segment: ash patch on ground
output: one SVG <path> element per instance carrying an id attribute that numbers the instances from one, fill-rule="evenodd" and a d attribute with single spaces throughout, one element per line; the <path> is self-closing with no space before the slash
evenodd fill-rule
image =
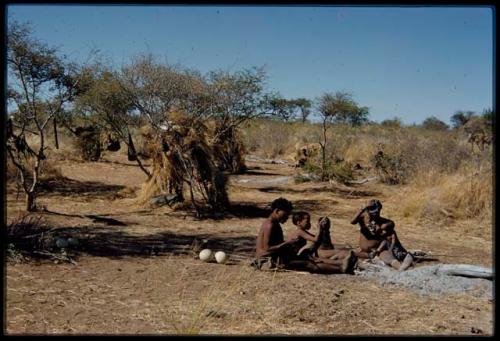
<path id="1" fill-rule="evenodd" d="M 283 176 L 279 177 L 275 177 L 268 179 L 253 178 L 236 180 L 237 183 L 253 185 L 285 185 L 290 183 L 293 179 L 292 177 L 288 176 Z"/>
<path id="2" fill-rule="evenodd" d="M 419 293 L 423 295 L 433 295 L 463 293 L 467 293 L 480 298 L 492 299 L 493 295 L 493 281 L 487 279 L 448 275 L 444 272 L 447 268 L 447 264 L 437 264 L 439 265 L 423 266 L 401 272 L 388 267 L 378 266 L 372 268 L 372 269 L 356 272 L 356 275 L 373 279 L 383 285 L 391 285 L 402 286 Z"/>

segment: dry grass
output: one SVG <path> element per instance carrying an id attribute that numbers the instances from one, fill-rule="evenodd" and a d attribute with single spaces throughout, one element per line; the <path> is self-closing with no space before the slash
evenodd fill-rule
<path id="1" fill-rule="evenodd" d="M 357 127 L 335 125 L 328 132 L 327 154 L 333 178 L 348 180 L 352 175 L 348 167 L 358 163 L 364 168 L 360 175 L 367 176 L 378 175 L 381 181 L 388 183 L 405 184 L 399 196 L 400 215 L 414 219 L 446 220 L 477 219 L 481 221 L 491 219 L 492 211 L 492 148 L 479 154 L 470 147 L 462 131 L 438 131 L 426 130 L 419 127 L 407 127 L 372 125 Z M 262 120 L 247 126 L 244 132 L 245 138 L 250 150 L 260 151 L 270 158 L 294 152 L 294 147 L 297 142 L 319 142 L 321 130 L 318 125 L 307 123 L 289 123 Z M 374 156 L 381 149 L 387 161 L 385 170 L 375 168 Z M 306 170 L 313 173 L 320 171 L 320 158 L 313 158 Z M 344 160 L 339 163 L 333 160 Z"/>
<path id="2" fill-rule="evenodd" d="M 304 144 L 316 142 L 316 136 L 319 132 L 316 126 L 298 123 L 297 122 L 289 123 L 285 123 L 280 121 L 270 120 L 255 120 L 257 121 L 247 123 L 242 132 L 242 135 L 245 146 L 249 153 L 256 154 L 268 158 L 274 158 L 280 156 L 292 154 L 295 152 L 295 144 Z"/>
<path id="3" fill-rule="evenodd" d="M 419 219 L 426 219 L 436 221 L 447 219 L 467 219 L 476 218 L 480 220 L 487 220 L 491 221 L 492 215 L 493 196 L 492 187 L 492 174 L 490 170 L 480 174 L 468 168 L 452 175 L 437 174 L 430 172 L 426 178 L 429 182 L 424 182 L 422 178 L 405 188 L 400 198 L 400 211 L 404 216 Z"/>
<path id="4" fill-rule="evenodd" d="M 490 301 L 466 295 L 424 297 L 402 288 L 380 285 L 375 282 L 348 275 L 317 275 L 289 272 L 256 272 L 243 262 L 223 266 L 215 263 L 204 263 L 187 255 L 177 255 L 166 252 L 159 255 L 111 257 L 82 254 L 77 265 L 48 263 L 6 264 L 6 334 L 36 333 L 45 334 L 127 334 L 184 335 L 193 334 L 278 335 L 368 335 L 379 334 L 434 335 L 471 335 L 473 330 L 481 330 L 484 335 L 493 333 L 493 306 Z M 399 192 L 408 186 L 389 186 L 371 182 L 358 187 L 314 183 L 292 184 L 269 187 L 230 181 L 229 193 L 231 201 L 263 207 L 279 196 L 284 196 L 293 202 L 297 209 L 309 210 L 314 218 L 325 215 L 331 216 L 334 243 L 358 244 L 357 228 L 348 223 L 356 209 L 373 195 L 384 201 L 384 216 L 397 220 L 398 232 L 405 246 L 439 251 L 458 258 L 440 258 L 440 261 L 489 265 L 491 238 L 478 238 L 473 221 L 464 224 L 471 230 L 469 234 L 463 234 L 457 222 L 442 225 L 402 224 L 399 218 Z M 88 233 L 102 234 L 101 245 L 115 246 L 124 238 L 138 247 L 163 246 L 167 249 L 176 243 L 175 238 L 185 239 L 188 247 L 193 236 L 224 241 L 229 252 L 254 240 L 262 220 L 261 216 L 247 216 L 217 220 L 198 220 L 165 207 L 152 210 L 137 207 L 132 197 L 112 200 L 89 193 L 87 201 L 80 197 L 53 195 L 44 198 L 45 203 L 55 211 L 69 215 L 87 213 L 112 217 L 129 224 L 125 226 L 107 226 L 82 218 L 60 215 L 46 215 L 51 226 L 81 228 L 84 239 Z M 145 177 L 137 167 L 123 166 L 125 155 L 120 163 L 61 163 L 64 175 L 73 179 L 125 185 L 138 189 Z M 285 165 L 249 162 L 250 169 L 258 171 L 260 175 L 244 174 L 233 179 L 268 179 L 293 174 L 296 170 Z M 9 216 L 13 216 L 17 204 L 11 200 L 7 203 Z M 283 225 L 285 234 L 295 229 L 290 221 Z M 238 252 L 250 254 L 247 250 Z"/>
<path id="5" fill-rule="evenodd" d="M 80 267 L 45 265 L 35 268 L 23 265 L 7 268 L 7 333 L 79 334 L 92 333 L 121 334 L 206 335 L 384 335 L 391 334 L 420 335 L 453 334 L 470 335 L 473 328 L 487 334 L 492 334 L 492 305 L 485 300 L 473 302 L 465 295 L 423 297 L 401 288 L 389 287 L 382 288 L 373 282 L 343 275 L 336 276 L 316 275 L 291 272 L 257 272 L 247 266 L 208 264 L 184 257 L 158 257 L 145 259 L 107 260 L 108 269 L 102 269 L 103 258 L 82 260 Z M 17 303 L 24 295 L 32 298 L 32 305 L 24 306 Z M 53 271 L 51 278 L 42 276 L 45 271 Z M 47 285 L 37 289 L 43 279 Z"/>

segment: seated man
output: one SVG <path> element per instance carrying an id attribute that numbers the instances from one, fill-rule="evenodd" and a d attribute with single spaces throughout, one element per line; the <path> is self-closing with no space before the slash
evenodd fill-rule
<path id="1" fill-rule="evenodd" d="M 380 216 L 380 212 L 382 208 L 382 204 L 379 200 L 373 199 L 360 209 L 351 222 L 351 224 L 359 224 L 360 230 L 359 249 L 354 253 L 361 258 L 374 258 L 374 252 L 380 245 L 384 238 L 379 234 L 380 230 L 395 225 L 393 221 Z"/>
<path id="2" fill-rule="evenodd" d="M 284 241 L 283 232 L 280 223 L 285 223 L 287 220 L 294 206 L 287 200 L 283 198 L 280 198 L 273 201 L 271 205 L 272 211 L 270 215 L 262 224 L 257 237 L 256 246 L 256 259 L 252 265 L 258 267 L 259 269 L 264 267 L 269 268 L 273 268 L 284 263 L 284 258 L 288 258 L 291 253 L 290 245 L 296 241 L 292 240 Z"/>
<path id="3" fill-rule="evenodd" d="M 297 242 L 302 245 L 301 237 L 296 234 L 292 234 L 289 239 L 285 241 L 283 237 L 283 231 L 280 224 L 286 222 L 293 208 L 292 204 L 287 200 L 283 198 L 278 198 L 271 205 L 272 212 L 268 218 L 263 222 L 257 238 L 256 247 L 256 259 L 251 265 L 258 269 L 269 269 L 279 267 L 292 270 L 305 270 L 318 273 L 341 273 L 352 272 L 354 255 L 352 253 L 342 261 L 334 261 L 326 259 L 314 259 L 307 257 L 297 255 Z"/>

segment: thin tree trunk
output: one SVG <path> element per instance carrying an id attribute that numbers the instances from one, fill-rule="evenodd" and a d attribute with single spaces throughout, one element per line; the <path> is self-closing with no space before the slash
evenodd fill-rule
<path id="1" fill-rule="evenodd" d="M 56 118 L 54 117 L 53 121 L 54 137 L 55 141 L 55 145 L 56 149 L 59 149 L 58 136 L 57 131 L 57 127 Z"/>
<path id="2" fill-rule="evenodd" d="M 148 179 L 151 179 L 152 178 L 152 174 L 145 168 L 138 156 L 137 155 L 137 159 L 136 160 L 141 170 L 147 175 Z"/>
<path id="3" fill-rule="evenodd" d="M 137 152 L 131 135 L 129 131 L 128 134 L 128 141 L 125 142 L 128 148 L 128 159 L 135 158 L 135 160 L 138 164 L 141 170 L 147 175 L 148 179 L 148 180 L 152 178 L 152 174 L 145 168 L 140 159 Z"/>
<path id="4" fill-rule="evenodd" d="M 326 175 L 326 142 L 327 144 L 326 129 L 327 131 L 326 121 L 323 121 L 323 142 L 324 143 L 320 144 L 322 151 L 322 166 L 321 181 L 325 181 Z"/>
<path id="5" fill-rule="evenodd" d="M 28 192 L 26 195 L 26 210 L 29 212 L 35 212 L 36 210 L 36 193 L 34 192 Z"/>

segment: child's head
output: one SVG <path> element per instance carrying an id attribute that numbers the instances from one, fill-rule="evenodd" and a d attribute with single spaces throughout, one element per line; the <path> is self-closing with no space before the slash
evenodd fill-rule
<path id="1" fill-rule="evenodd" d="M 291 202 L 284 198 L 278 198 L 271 203 L 272 215 L 281 223 L 285 223 L 287 220 L 290 214 L 293 209 L 293 206 Z"/>
<path id="2" fill-rule="evenodd" d="M 298 211 L 293 214 L 292 219 L 293 224 L 304 230 L 308 230 L 311 228 L 310 215 L 308 212 L 302 211 Z"/>

